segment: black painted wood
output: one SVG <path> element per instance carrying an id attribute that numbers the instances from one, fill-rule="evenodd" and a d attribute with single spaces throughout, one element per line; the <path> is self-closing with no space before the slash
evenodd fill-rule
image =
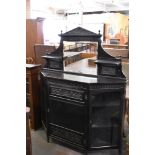
<path id="1" fill-rule="evenodd" d="M 61 143 L 66 144 L 72 148 L 75 148 L 80 151 L 83 150 L 93 150 L 109 148 L 119 148 L 121 140 L 124 103 L 125 87 L 125 80 L 108 77 L 101 78 L 97 77 L 87 77 L 80 75 L 69 75 L 65 77 L 66 73 L 61 73 L 57 74 L 55 71 L 51 71 L 43 70 L 41 74 L 42 79 L 44 87 L 43 88 L 43 92 L 46 92 L 43 95 L 43 102 L 46 112 L 44 117 L 46 118 L 47 136 L 50 141 L 55 140 Z M 70 79 L 74 78 L 74 80 Z"/>
<path id="2" fill-rule="evenodd" d="M 125 100 L 125 93 L 126 79 L 122 72 L 121 65 L 121 61 L 109 55 L 101 48 L 100 43 L 100 39 L 101 35 L 89 31 L 79 27 L 61 35 L 61 42 L 60 46 L 57 51 L 50 53 L 44 57 L 47 62 L 46 67 L 42 70 L 41 74 L 42 84 L 42 121 L 46 129 L 47 133 L 47 138 L 48 142 L 55 141 L 58 143 L 79 151 L 86 152 L 97 151 L 105 149 L 118 149 L 121 153 L 122 141 L 122 135 L 123 115 Z M 98 58 L 96 62 L 98 69 L 98 74 L 93 76 L 89 75 L 82 74 L 68 73 L 63 71 L 63 41 L 67 40 L 76 41 L 82 40 L 97 41 L 98 43 Z"/>

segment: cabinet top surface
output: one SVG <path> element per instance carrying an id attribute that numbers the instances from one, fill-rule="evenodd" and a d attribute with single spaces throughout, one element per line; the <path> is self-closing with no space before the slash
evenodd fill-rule
<path id="1" fill-rule="evenodd" d="M 117 84 L 123 84 L 125 83 L 125 79 L 119 78 L 108 77 L 98 76 L 93 76 L 95 77 L 90 76 L 86 76 L 81 74 L 77 74 L 67 73 L 55 71 L 44 70 L 41 72 L 43 76 L 48 78 L 55 79 L 66 80 L 70 81 L 74 81 L 84 83 L 90 84 L 93 83 L 102 83 Z"/>

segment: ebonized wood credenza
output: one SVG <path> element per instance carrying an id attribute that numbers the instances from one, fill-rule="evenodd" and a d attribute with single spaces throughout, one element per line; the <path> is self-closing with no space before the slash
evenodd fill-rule
<path id="1" fill-rule="evenodd" d="M 42 122 L 46 130 L 48 143 L 53 141 L 81 152 L 87 153 L 93 151 L 99 151 L 105 149 L 118 149 L 120 154 L 122 154 L 122 144 L 123 122 L 123 118 L 125 99 L 126 78 L 122 72 L 121 60 L 113 57 L 106 53 L 101 46 L 100 33 L 97 34 L 80 27 L 78 27 L 59 36 L 61 37 L 60 46 L 54 51 L 42 57 L 46 60 L 46 64 L 41 72 L 41 106 Z M 64 71 L 64 64 L 65 58 L 63 52 L 63 41 L 90 41 L 98 43 L 97 58 L 96 62 L 97 66 L 97 75 L 92 75 L 84 73 L 76 73 Z"/>

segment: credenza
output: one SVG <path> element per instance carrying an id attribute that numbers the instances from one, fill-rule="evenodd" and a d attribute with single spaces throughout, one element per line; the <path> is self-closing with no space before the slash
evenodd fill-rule
<path id="1" fill-rule="evenodd" d="M 45 69 L 42 73 L 43 88 L 42 86 L 43 95 L 44 111 L 44 115 L 42 119 L 45 126 L 47 130 L 47 137 L 50 142 L 53 140 L 79 150 L 82 151 L 97 149 L 112 148 L 119 148 L 121 142 L 122 124 L 122 114 L 123 114 L 125 87 L 123 81 L 119 79 L 116 80 L 108 77 L 104 78 L 87 77 L 80 75 L 72 75 L 65 73 L 61 73 L 53 71 L 48 71 L 48 73 Z"/>
<path id="2" fill-rule="evenodd" d="M 88 152 L 99 151 L 106 149 L 118 149 L 120 155 L 122 152 L 123 118 L 124 113 L 126 82 L 126 78 L 122 72 L 121 59 L 114 58 L 106 53 L 101 46 L 100 34 L 97 34 L 80 27 L 76 28 L 63 34 L 60 34 L 61 38 L 60 46 L 54 51 L 42 57 L 46 60 L 46 64 L 41 73 L 41 119 L 47 135 L 47 141 L 57 143 L 87 154 Z M 63 41 L 96 41 L 98 45 L 96 65 L 96 70 L 95 74 L 87 73 L 88 68 L 83 70 L 85 66 L 81 69 L 75 68 L 71 72 L 71 70 L 64 69 L 64 65 L 65 59 L 63 51 Z M 80 65 L 80 61 L 84 60 L 78 60 Z"/>

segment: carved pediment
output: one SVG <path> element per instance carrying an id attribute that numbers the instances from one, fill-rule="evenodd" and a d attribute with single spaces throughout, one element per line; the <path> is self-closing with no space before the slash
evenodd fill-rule
<path id="1" fill-rule="evenodd" d="M 60 34 L 61 37 L 74 37 L 72 36 L 79 37 L 96 37 L 100 38 L 101 36 L 101 34 L 97 34 L 88 30 L 85 29 L 81 27 L 77 27 L 77 28 L 71 30 L 63 34 Z"/>

